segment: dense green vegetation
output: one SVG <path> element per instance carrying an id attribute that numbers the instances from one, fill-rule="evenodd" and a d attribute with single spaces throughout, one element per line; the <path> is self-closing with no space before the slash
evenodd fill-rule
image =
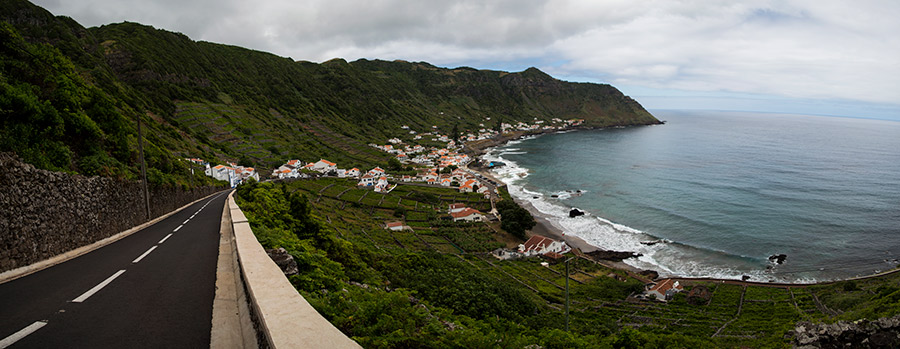
<path id="1" fill-rule="evenodd" d="M 0 151 L 12 151 L 39 168 L 134 179 L 138 174 L 137 120 L 143 124 L 149 180 L 155 184 L 208 184 L 212 181 L 198 172 L 192 178 L 183 157 L 200 157 L 218 164 L 229 160 L 266 169 L 293 158 L 309 161 L 324 157 L 344 168 L 382 166 L 401 171 L 393 157 L 366 145 L 391 137 L 410 138 L 399 125 L 422 131 L 435 127 L 446 134 L 496 127 L 499 122 L 580 118 L 589 126 L 636 125 L 658 122 L 638 104 L 609 85 L 566 83 L 533 68 L 516 74 L 467 68 L 445 69 L 424 63 L 372 61 L 310 63 L 231 46 L 194 41 L 183 35 L 129 22 L 85 29 L 70 18 L 56 16 L 23 0 L 0 0 Z M 546 348 L 721 347 L 787 347 L 786 333 L 798 320 L 831 321 L 888 316 L 900 313 L 900 275 L 808 287 L 765 287 L 715 283 L 687 284 L 687 292 L 701 285 L 711 291 L 711 299 L 688 298 L 684 292 L 668 303 L 627 298 L 643 287 L 643 280 L 580 257 L 572 260 L 570 332 L 565 332 L 565 265 L 542 265 L 538 259 L 500 261 L 489 254 L 494 248 L 515 246 L 535 224 L 532 216 L 509 199 L 498 202 L 502 223 L 458 223 L 447 220 L 447 205 L 458 202 L 487 213 L 492 205 L 480 195 L 459 193 L 451 189 L 403 185 L 386 194 L 359 188 L 350 180 L 328 178 L 280 183 L 253 183 L 239 187 L 237 197 L 259 240 L 268 248 L 283 247 L 298 261 L 300 273 L 289 278 L 299 292 L 340 329 L 366 347 L 523 347 L 535 344 Z M 410 229 L 390 232 L 384 222 L 402 219 Z"/>
<path id="2" fill-rule="evenodd" d="M 840 319 L 876 318 L 900 313 L 900 275 L 808 287 L 765 287 L 706 282 L 691 283 L 669 303 L 626 298 L 643 289 L 643 282 L 619 270 L 614 270 L 580 257 L 570 263 L 571 332 L 564 332 L 565 264 L 540 265 L 541 259 L 501 261 L 487 253 L 511 236 L 496 225 L 448 222 L 441 219 L 449 203 L 465 202 L 474 207 L 490 204 L 478 195 L 461 194 L 450 189 L 403 185 L 386 195 L 355 187 L 353 182 L 332 178 L 281 183 L 265 183 L 239 187 L 237 199 L 262 244 L 268 248 L 285 247 L 300 264 L 300 274 L 290 278 L 301 294 L 341 330 L 366 347 L 522 347 L 534 344 L 549 348 L 722 347 L 790 347 L 786 334 L 800 320 L 833 322 Z M 399 207 L 412 230 L 388 231 L 380 225 L 398 218 L 395 213 Z M 711 291 L 711 298 L 688 299 L 687 294 L 700 285 Z"/>
<path id="3" fill-rule="evenodd" d="M 136 119 L 144 121 L 149 165 L 163 181 L 184 181 L 187 171 L 176 159 L 183 157 L 200 157 L 215 163 L 240 160 L 261 168 L 272 168 L 291 158 L 312 161 L 325 157 L 344 168 L 382 166 L 392 157 L 366 145 L 371 142 L 382 143 L 389 137 L 411 137 L 400 125 L 424 132 L 436 125 L 442 133 L 473 131 L 489 117 L 506 122 L 578 118 L 593 126 L 649 124 L 659 122 L 636 102 L 609 85 L 568 83 L 557 80 L 533 68 L 519 73 L 477 70 L 469 68 L 445 69 L 422 63 L 359 60 L 349 63 L 339 59 L 317 64 L 227 45 L 193 41 L 184 35 L 133 23 L 121 23 L 86 29 L 68 17 L 57 17 L 25 0 L 0 0 L 2 47 L 0 54 L 0 109 L 3 113 L 0 151 L 14 151 L 41 168 L 132 177 L 136 171 Z"/>
<path id="4" fill-rule="evenodd" d="M 496 203 L 496 208 L 503 219 L 501 223 L 501 228 L 522 239 L 526 238 L 526 231 L 531 229 L 536 225 L 536 221 L 529 211 L 514 203 L 512 198 L 504 187 L 500 189 L 502 200 Z"/>

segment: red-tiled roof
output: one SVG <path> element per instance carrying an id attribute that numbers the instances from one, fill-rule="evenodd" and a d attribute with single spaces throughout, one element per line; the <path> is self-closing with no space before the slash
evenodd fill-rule
<path id="1" fill-rule="evenodd" d="M 657 291 L 661 294 L 666 294 L 667 291 L 671 289 L 683 290 L 683 287 L 676 281 L 672 279 L 666 279 L 657 283 L 657 284 L 650 288 L 650 291 Z"/>
<path id="2" fill-rule="evenodd" d="M 534 235 L 528 240 L 524 243 L 524 250 L 526 251 L 542 249 L 549 247 L 551 243 L 555 242 L 555 240 L 542 236 Z"/>
<path id="3" fill-rule="evenodd" d="M 393 222 L 388 222 L 387 221 L 386 226 L 390 228 L 391 227 L 395 227 L 402 226 L 403 224 L 403 222 L 397 221 Z"/>
<path id="4" fill-rule="evenodd" d="M 452 209 L 463 208 L 467 206 L 463 203 L 454 203 L 449 205 L 449 209 Z"/>
<path id="5" fill-rule="evenodd" d="M 466 208 L 458 212 L 454 212 L 450 215 L 454 218 L 458 218 L 465 217 L 469 216 L 473 214 L 481 214 L 481 212 L 471 208 Z"/>

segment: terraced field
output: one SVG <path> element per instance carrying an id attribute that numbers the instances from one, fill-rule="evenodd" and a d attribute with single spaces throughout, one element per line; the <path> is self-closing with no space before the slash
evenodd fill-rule
<path id="1" fill-rule="evenodd" d="M 725 347 L 786 347 L 791 343 L 786 335 L 799 320 L 830 321 L 839 317 L 850 305 L 841 297 L 871 298 L 873 294 L 891 294 L 899 289 L 884 289 L 885 281 L 859 281 L 850 287 L 845 284 L 804 287 L 772 287 L 737 285 L 732 283 L 688 281 L 684 283 L 685 290 L 667 303 L 624 296 L 643 289 L 643 282 L 629 277 L 624 271 L 610 269 L 583 257 L 577 257 L 570 262 L 568 286 L 572 328 L 583 333 L 607 334 L 631 327 L 648 334 L 677 335 L 706 339 Z M 305 193 L 312 203 L 313 212 L 347 241 L 398 256 L 412 253 L 433 252 L 456 257 L 450 259 L 489 277 L 499 284 L 525 291 L 541 304 L 549 316 L 558 316 L 565 307 L 566 291 L 565 263 L 540 264 L 543 259 L 499 260 L 489 252 L 503 245 L 498 242 L 496 227 L 483 223 L 458 223 L 442 220 L 449 203 L 463 202 L 479 209 L 489 208 L 489 202 L 479 195 L 458 193 L 450 189 L 407 185 L 401 185 L 388 194 L 355 187 L 355 182 L 343 179 L 329 178 L 316 180 L 298 180 L 287 185 L 292 190 Z M 710 298 L 689 301 L 687 295 L 693 288 L 702 286 L 710 291 Z M 412 229 L 391 231 L 381 227 L 385 221 L 404 220 Z M 891 276 L 888 282 L 900 286 L 900 277 Z"/>

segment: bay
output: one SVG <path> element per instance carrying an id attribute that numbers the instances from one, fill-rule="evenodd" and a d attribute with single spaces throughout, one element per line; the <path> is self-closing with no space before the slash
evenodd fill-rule
<path id="1" fill-rule="evenodd" d="M 757 281 L 807 282 L 847 278 L 892 269 L 900 255 L 900 122 L 801 115 L 697 111 L 653 111 L 666 125 L 568 132 L 514 141 L 485 155 L 510 164 L 496 172 L 517 199 L 529 201 L 566 234 L 574 234 L 601 248 L 640 252 L 642 257 L 625 261 L 639 268 L 658 270 L 665 275 L 736 278 L 746 275 Z M 588 212 L 589 216 L 570 218 L 566 215 L 573 206 Z M 768 262 L 769 255 L 786 254 L 787 258 L 781 266 Z M 650 241 L 662 241 L 653 245 L 641 244 Z"/>

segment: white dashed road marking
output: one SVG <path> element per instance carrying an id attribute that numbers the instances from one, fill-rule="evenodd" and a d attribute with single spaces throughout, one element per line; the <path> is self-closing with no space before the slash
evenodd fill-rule
<path id="1" fill-rule="evenodd" d="M 1 340 L 0 341 L 0 349 L 6 348 L 25 337 L 41 328 L 48 323 L 44 321 L 36 321 L 30 325 L 7 337 Z"/>
<path id="2" fill-rule="evenodd" d="M 159 246 L 153 246 L 148 250 L 134 260 L 133 261 L 132 263 L 137 263 L 139 262 L 145 257 L 158 247 Z"/>
<path id="3" fill-rule="evenodd" d="M 159 241 L 158 244 L 160 244 L 164 243 L 167 239 L 173 235 L 171 232 L 170 234 L 169 234 Z"/>
<path id="4" fill-rule="evenodd" d="M 74 302 L 79 302 L 77 303 L 83 302 L 94 294 L 99 291 L 110 283 L 119 276 L 125 272 L 125 270 L 120 270 L 99 284 L 89 290 L 83 294 L 71 301 Z"/>

